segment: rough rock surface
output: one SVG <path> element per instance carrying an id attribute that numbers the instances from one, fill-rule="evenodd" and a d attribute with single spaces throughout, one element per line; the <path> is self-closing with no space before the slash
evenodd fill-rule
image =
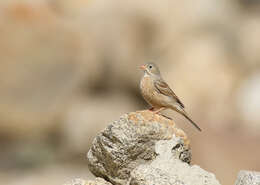
<path id="1" fill-rule="evenodd" d="M 196 165 L 190 166 L 190 165 L 179 160 L 174 157 L 175 148 L 179 145 L 180 141 L 179 142 L 180 138 L 175 137 L 168 141 L 158 141 L 155 146 L 155 150 L 158 156 L 149 164 L 144 164 L 139 166 L 131 172 L 130 185 L 145 185 L 149 184 L 164 185 L 220 185 L 220 183 L 216 180 L 215 175 L 206 171 L 202 169 Z"/>
<path id="2" fill-rule="evenodd" d="M 221 185 L 213 174 L 206 171 L 196 165 L 190 166 L 191 157 L 191 153 L 188 140 L 186 134 L 181 130 L 177 128 L 172 120 L 164 116 L 153 113 L 149 111 L 139 111 L 123 115 L 119 120 L 112 123 L 94 139 L 93 144 L 87 155 L 90 171 L 95 175 L 105 179 L 116 185 L 145 185 L 149 184 L 164 185 Z"/>
<path id="3" fill-rule="evenodd" d="M 76 178 L 78 179 L 74 179 L 70 182 L 63 185 L 112 185 L 112 184 L 108 182 L 101 178 L 96 178 L 95 180 L 91 180 L 87 181 L 82 179 Z"/>
<path id="4" fill-rule="evenodd" d="M 175 146 L 172 150 L 172 159 L 179 159 L 184 162 L 189 163 L 191 159 L 191 154 L 187 137 L 183 131 L 175 127 L 175 123 L 170 119 L 160 115 L 154 114 L 149 111 L 139 111 L 123 115 L 119 120 L 112 123 L 94 139 L 93 144 L 87 156 L 90 170 L 96 176 L 105 178 L 114 184 L 127 184 L 128 180 L 129 180 L 131 171 L 141 164 L 151 163 L 158 155 L 155 150 L 155 143 L 162 141 L 167 141 L 172 142 L 172 138 L 179 138 L 178 140 L 174 140 Z"/>
<path id="5" fill-rule="evenodd" d="M 235 185 L 260 185 L 260 172 L 248 171 L 240 171 L 238 175 L 238 177 Z"/>

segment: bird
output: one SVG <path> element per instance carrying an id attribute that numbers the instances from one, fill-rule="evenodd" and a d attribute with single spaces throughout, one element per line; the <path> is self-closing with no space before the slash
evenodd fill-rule
<path id="1" fill-rule="evenodd" d="M 188 115 L 185 110 L 185 106 L 184 105 L 173 91 L 169 86 L 164 80 L 161 75 L 160 71 L 156 64 L 152 63 L 148 63 L 143 65 L 142 66 L 141 64 L 140 69 L 144 71 L 144 74 L 140 82 L 140 87 L 141 93 L 146 102 L 152 107 L 149 110 L 157 114 L 162 111 L 166 109 L 171 109 L 179 113 L 183 116 L 199 131 L 201 131 L 201 129 Z"/>

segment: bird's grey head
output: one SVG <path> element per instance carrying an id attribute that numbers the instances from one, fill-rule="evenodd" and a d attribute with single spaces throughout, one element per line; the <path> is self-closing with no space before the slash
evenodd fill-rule
<path id="1" fill-rule="evenodd" d="M 140 67 L 143 71 L 149 75 L 160 76 L 160 72 L 159 69 L 156 64 L 152 63 L 149 63 L 145 64 Z"/>

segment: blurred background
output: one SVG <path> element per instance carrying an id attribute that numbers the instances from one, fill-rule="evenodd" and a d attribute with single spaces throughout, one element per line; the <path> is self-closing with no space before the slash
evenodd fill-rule
<path id="1" fill-rule="evenodd" d="M 142 73 L 137 67 L 148 61 L 154 61 L 159 65 L 164 78 L 184 103 L 190 115 L 201 127 L 203 132 L 199 133 L 182 117 L 171 111 L 164 112 L 175 120 L 179 127 L 184 129 L 191 140 L 193 155 L 193 163 L 199 165 L 203 168 L 214 173 L 223 185 L 234 184 L 238 171 L 242 169 L 260 171 L 260 113 L 260 0 L 197 0 L 196 2 L 171 0 L 154 0 L 150 1 L 130 0 L 124 1 L 112 0 L 1 0 L 0 5 L 0 157 L 0 184 L 17 185 L 51 185 L 62 184 L 75 177 L 90 179 L 94 177 L 88 171 L 85 156 L 95 135 L 113 121 L 118 119 L 124 113 L 149 108 L 139 93 L 139 83 Z"/>

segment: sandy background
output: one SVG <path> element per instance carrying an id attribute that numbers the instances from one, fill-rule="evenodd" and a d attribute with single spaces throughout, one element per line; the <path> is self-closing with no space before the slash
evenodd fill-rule
<path id="1" fill-rule="evenodd" d="M 75 177 L 92 178 L 87 168 L 85 156 L 95 135 L 109 123 L 127 112 L 148 108 L 139 91 L 139 81 L 142 75 L 138 68 L 142 64 L 151 60 L 158 64 L 165 79 L 187 107 L 187 111 L 203 130 L 200 134 L 184 119 L 173 112 L 166 111 L 189 136 L 191 140 L 193 155 L 193 162 L 205 169 L 215 173 L 220 182 L 224 185 L 234 184 L 238 171 L 242 169 L 260 171 L 260 133 L 260 2 L 255 0 L 215 0 L 179 1 L 175 0 L 153 1 L 128 0 L 126 1 L 112 0 L 2 0 L 0 4 L 0 153 L 0 184 L 19 185 L 54 185 L 61 184 Z"/>

